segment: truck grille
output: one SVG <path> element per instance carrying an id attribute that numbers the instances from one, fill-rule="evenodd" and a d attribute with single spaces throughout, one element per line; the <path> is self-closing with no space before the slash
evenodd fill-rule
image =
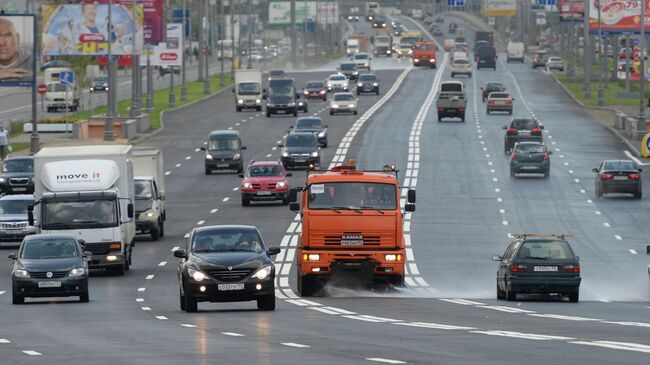
<path id="1" fill-rule="evenodd" d="M 3 229 L 22 229 L 27 228 L 28 224 L 27 222 L 2 222 L 1 224 L 0 222 L 0 227 Z"/>
<path id="2" fill-rule="evenodd" d="M 89 251 L 90 252 L 94 255 L 104 255 L 109 253 L 109 251 L 110 243 L 86 243 L 86 246 L 85 251 Z"/>
<path id="3" fill-rule="evenodd" d="M 28 178 L 11 178 L 9 179 L 10 185 L 26 185 L 29 183 L 30 179 Z"/>
<path id="4" fill-rule="evenodd" d="M 210 270 L 206 272 L 215 279 L 224 282 L 235 282 L 240 281 L 246 278 L 252 273 L 254 269 L 235 269 L 231 270 L 225 269 L 217 269 L 213 270 Z"/>
<path id="5" fill-rule="evenodd" d="M 31 278 L 41 279 L 52 279 L 61 278 L 65 277 L 68 273 L 68 271 L 52 271 L 52 276 L 49 278 L 47 276 L 47 272 L 31 272 L 29 273 Z"/>

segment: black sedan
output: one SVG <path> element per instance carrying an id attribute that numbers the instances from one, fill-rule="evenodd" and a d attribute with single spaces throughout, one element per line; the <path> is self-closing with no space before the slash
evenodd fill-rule
<path id="1" fill-rule="evenodd" d="M 322 119 L 319 117 L 302 117 L 297 119 L 294 125 L 290 126 L 290 131 L 297 132 L 310 132 L 316 135 L 318 143 L 321 147 L 327 147 L 328 143 L 327 132 L 327 125 L 323 123 Z"/>
<path id="2" fill-rule="evenodd" d="M 281 160 L 285 168 L 300 167 L 315 167 L 320 165 L 321 159 L 317 138 L 312 132 L 289 132 L 285 138 L 284 143 L 280 143 L 278 146 L 282 148 L 281 156 Z"/>
<path id="3" fill-rule="evenodd" d="M 108 77 L 104 76 L 99 76 L 94 79 L 93 82 L 90 87 L 90 91 L 91 93 L 98 92 L 107 92 L 109 89 L 108 81 Z"/>
<path id="4" fill-rule="evenodd" d="M 380 90 L 379 80 L 375 74 L 361 74 L 359 77 L 356 90 L 357 95 L 361 95 L 361 93 L 373 93 L 379 96 L 379 88 Z"/>
<path id="5" fill-rule="evenodd" d="M 532 141 L 543 142 L 543 138 L 542 131 L 545 127 L 540 124 L 538 120 L 527 118 L 513 118 L 509 125 L 503 126 L 503 128 L 506 132 L 504 139 L 504 152 L 508 155 L 516 142 L 525 141 Z"/>
<path id="6" fill-rule="evenodd" d="M 547 63 L 549 57 L 547 54 L 543 53 L 537 53 L 532 59 L 531 63 L 531 67 L 534 69 L 541 67 L 544 68 L 546 67 L 546 61 Z"/>
<path id="7" fill-rule="evenodd" d="M 526 173 L 543 174 L 546 179 L 550 176 L 550 156 L 553 151 L 548 151 L 545 145 L 540 142 L 517 142 L 514 147 L 510 163 L 510 176 L 514 178 L 517 174 Z"/>
<path id="8" fill-rule="evenodd" d="M 88 267 L 86 258 L 90 256 L 90 252 L 84 252 L 81 245 L 72 235 L 58 234 L 38 234 L 25 237 L 17 254 L 8 255 L 14 262 L 12 273 L 12 284 L 13 304 L 23 304 L 26 297 L 58 297 L 79 296 L 81 302 L 89 302 L 88 283 Z"/>
<path id="9" fill-rule="evenodd" d="M 348 79 L 353 81 L 357 80 L 357 79 L 359 75 L 357 64 L 353 62 L 348 62 L 344 63 L 341 63 L 337 69 L 339 73 L 345 75 Z"/>
<path id="10" fill-rule="evenodd" d="M 487 99 L 487 98 L 491 92 L 504 92 L 506 89 L 504 85 L 502 83 L 494 81 L 491 81 L 486 83 L 482 88 L 481 86 L 482 94 L 482 100 L 484 103 Z"/>
<path id="11" fill-rule="evenodd" d="M 0 193 L 5 194 L 32 194 L 34 191 L 34 184 L 33 180 L 34 174 L 34 162 L 32 156 L 16 156 L 5 159 L 0 170 Z"/>
<path id="12" fill-rule="evenodd" d="M 263 310 L 275 310 L 275 268 L 270 257 L 279 253 L 281 248 L 275 247 L 266 248 L 259 232 L 254 226 L 233 225 L 207 226 L 193 229 L 184 248 L 174 251 L 174 256 L 180 258 L 177 273 L 180 291 L 180 308 L 188 312 L 197 312 L 199 302 L 231 302 L 256 300 L 258 309 Z"/>
<path id="13" fill-rule="evenodd" d="M 601 198 L 604 194 L 613 193 L 623 193 L 632 194 L 635 199 L 642 199 L 642 182 L 641 175 L 642 169 L 637 167 L 633 161 L 629 160 L 607 160 L 602 162 L 598 168 L 594 168 L 593 172 L 597 173 L 595 184 L 595 192 L 596 198 Z"/>
<path id="14" fill-rule="evenodd" d="M 570 302 L 577 302 L 579 298 L 579 287 L 581 282 L 579 257 L 575 255 L 564 235 L 522 235 L 515 235 L 515 240 L 510 243 L 503 256 L 494 256 L 492 260 L 500 262 L 497 274 L 497 299 L 516 300 L 516 294 L 555 294 L 568 296 Z"/>

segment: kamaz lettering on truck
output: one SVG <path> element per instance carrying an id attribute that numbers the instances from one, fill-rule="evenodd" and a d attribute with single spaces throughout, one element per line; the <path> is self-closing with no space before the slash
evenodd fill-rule
<path id="1" fill-rule="evenodd" d="M 92 255 L 89 261 L 89 268 L 110 270 L 122 275 L 131 265 L 133 241 L 135 234 L 135 224 L 133 217 L 134 184 L 131 145 L 93 145 L 85 146 L 45 147 L 34 156 L 35 207 L 29 213 L 30 224 L 35 223 L 42 233 L 57 233 L 74 235 Z"/>
<path id="2" fill-rule="evenodd" d="M 301 211 L 302 229 L 297 251 L 298 273 L 298 290 L 301 296 L 310 296 L 316 294 L 336 272 L 348 272 L 358 278 L 389 285 L 402 285 L 404 281 L 405 240 L 402 231 L 403 215 L 400 205 L 400 189 L 398 184 L 397 173 L 393 166 L 386 166 L 380 171 L 364 171 L 356 170 L 354 160 L 347 166 L 339 166 L 327 171 L 313 171 L 308 174 L 305 187 L 291 190 L 290 198 L 293 202 L 290 206 L 293 211 Z M 415 212 L 415 190 L 409 190 L 405 212 Z M 297 203 L 297 190 L 302 191 L 301 204 Z"/>

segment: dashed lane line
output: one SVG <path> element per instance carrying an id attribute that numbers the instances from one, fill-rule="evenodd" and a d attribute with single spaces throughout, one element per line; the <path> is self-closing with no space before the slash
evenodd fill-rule
<path id="1" fill-rule="evenodd" d="M 41 353 L 36 351 L 30 350 L 23 350 L 22 352 L 27 355 L 32 356 L 40 356 L 43 354 Z"/>
<path id="2" fill-rule="evenodd" d="M 287 347 L 302 348 L 309 348 L 312 346 L 297 343 L 289 342 L 284 342 L 280 344 Z"/>
<path id="3" fill-rule="evenodd" d="M 245 335 L 243 334 L 232 332 L 221 332 L 221 334 L 232 337 L 245 337 Z"/>
<path id="4" fill-rule="evenodd" d="M 390 364 L 406 364 L 406 362 L 398 360 L 382 358 L 365 358 L 365 360 L 373 362 L 376 362 Z"/>

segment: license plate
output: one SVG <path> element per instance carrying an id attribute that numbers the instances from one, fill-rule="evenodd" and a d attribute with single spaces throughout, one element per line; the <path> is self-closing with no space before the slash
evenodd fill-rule
<path id="1" fill-rule="evenodd" d="M 614 180 L 626 180 L 629 178 L 626 176 L 614 176 Z"/>
<path id="2" fill-rule="evenodd" d="M 556 266 L 534 266 L 534 271 L 537 272 L 556 272 L 558 271 L 558 267 Z"/>
<path id="3" fill-rule="evenodd" d="M 526 170 L 535 170 L 539 168 L 535 166 L 524 166 L 522 167 L 521 168 L 521 169 Z"/>
<path id="4" fill-rule="evenodd" d="M 228 167 L 229 167 L 229 164 L 217 164 L 217 167 L 221 168 Z"/>
<path id="5" fill-rule="evenodd" d="M 280 114 L 284 114 L 287 112 L 284 110 L 278 110 L 277 113 Z"/>
<path id="6" fill-rule="evenodd" d="M 42 282 L 38 282 L 38 287 L 41 288 L 57 288 L 62 286 L 61 281 L 40 281 Z"/>
<path id="7" fill-rule="evenodd" d="M 13 191 L 27 191 L 27 188 L 25 187 L 15 187 L 11 189 L 13 189 Z"/>
<path id="8" fill-rule="evenodd" d="M 518 133 L 520 135 L 530 135 L 531 133 L 530 131 L 526 130 L 519 130 Z"/>
<path id="9" fill-rule="evenodd" d="M 306 159 L 294 159 L 294 162 L 299 163 L 305 163 L 306 161 Z"/>
<path id="10" fill-rule="evenodd" d="M 244 284 L 242 283 L 237 283 L 233 284 L 218 284 L 218 290 L 221 291 L 231 291 L 244 290 Z"/>
<path id="11" fill-rule="evenodd" d="M 344 246 L 359 246 L 363 245 L 363 240 L 341 240 L 341 245 Z"/>
<path id="12" fill-rule="evenodd" d="M 266 196 L 271 195 L 271 192 L 269 191 L 257 191 L 256 195 L 257 194 L 259 196 Z"/>
<path id="13" fill-rule="evenodd" d="M 446 109 L 447 112 L 455 112 L 458 110 L 456 109 Z"/>

